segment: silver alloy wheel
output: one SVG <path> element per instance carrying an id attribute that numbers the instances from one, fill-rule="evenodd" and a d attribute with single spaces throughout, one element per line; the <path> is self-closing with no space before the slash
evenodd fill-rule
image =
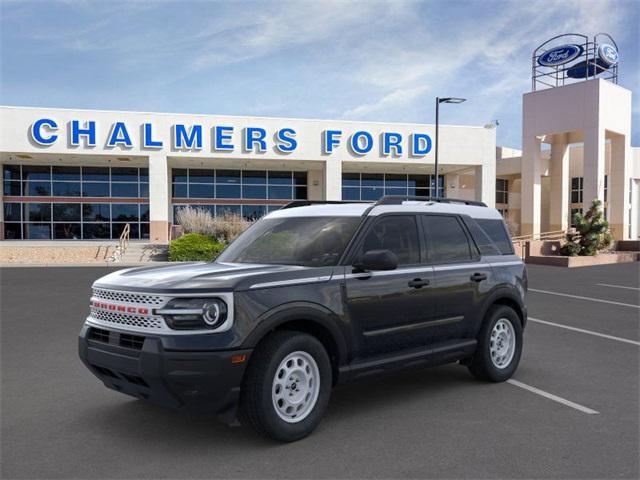
<path id="1" fill-rule="evenodd" d="M 509 366 L 514 356 L 516 348 L 516 339 L 515 330 L 510 320 L 506 318 L 500 318 L 495 324 L 491 332 L 490 347 L 490 353 L 492 362 L 495 367 L 499 369 L 503 369 Z"/>
<path id="2" fill-rule="evenodd" d="M 286 356 L 277 368 L 272 385 L 272 401 L 275 411 L 281 419 L 288 423 L 297 423 L 306 418 L 312 411 L 318 399 L 320 387 L 320 373 L 316 362 L 311 355 L 303 351 L 295 351 Z"/>

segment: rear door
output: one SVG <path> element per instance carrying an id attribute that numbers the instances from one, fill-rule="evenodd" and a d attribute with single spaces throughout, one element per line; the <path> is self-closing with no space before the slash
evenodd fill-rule
<path id="1" fill-rule="evenodd" d="M 491 266 L 482 261 L 478 251 L 460 217 L 456 215 L 422 215 L 421 218 L 427 241 L 428 260 L 434 269 L 433 291 L 436 301 L 432 342 L 436 343 L 449 340 L 474 337 L 477 329 L 477 325 L 483 295 L 490 287 Z"/>

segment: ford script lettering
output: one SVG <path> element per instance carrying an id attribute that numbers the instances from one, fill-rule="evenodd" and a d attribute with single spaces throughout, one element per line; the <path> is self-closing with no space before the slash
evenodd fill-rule
<path id="1" fill-rule="evenodd" d="M 618 61 L 618 53 L 617 49 L 613 46 L 609 44 L 601 44 L 598 49 L 598 58 L 608 66 L 614 66 Z"/>
<path id="2" fill-rule="evenodd" d="M 539 56 L 538 61 L 539 65 L 551 67 L 568 63 L 575 59 L 582 54 L 584 48 L 578 45 L 568 44 L 551 49 Z"/>

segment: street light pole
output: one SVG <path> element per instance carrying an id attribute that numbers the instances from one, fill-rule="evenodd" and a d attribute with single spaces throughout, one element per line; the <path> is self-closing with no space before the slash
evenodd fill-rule
<path id="1" fill-rule="evenodd" d="M 440 103 L 453 103 L 455 104 L 462 103 L 467 100 L 463 98 L 453 97 L 443 97 L 445 98 L 436 97 L 435 134 L 435 173 L 434 171 L 435 179 L 435 197 L 439 197 L 439 183 L 438 172 L 439 168 L 438 159 L 439 137 L 439 107 Z"/>

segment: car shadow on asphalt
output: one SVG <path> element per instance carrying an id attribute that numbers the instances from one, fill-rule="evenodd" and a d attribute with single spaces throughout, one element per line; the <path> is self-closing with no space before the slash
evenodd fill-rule
<path id="1" fill-rule="evenodd" d="M 220 422 L 215 415 L 174 410 L 161 407 L 139 400 L 113 395 L 114 400 L 101 405 L 88 406 L 78 417 L 79 422 L 91 421 L 92 428 L 107 437 L 124 438 L 146 444 L 151 448 L 170 442 L 176 448 L 189 448 L 221 446 L 225 449 L 241 445 L 244 449 L 253 447 L 258 448 L 281 445 L 255 435 L 250 428 L 229 426 Z M 358 417 L 365 419 L 377 414 L 385 414 L 391 409 L 404 407 L 415 402 L 426 402 L 437 396 L 458 390 L 465 385 L 469 387 L 479 382 L 470 376 L 465 368 L 457 364 L 429 369 L 421 368 L 374 376 L 336 387 L 333 391 L 331 401 L 325 417 L 318 430 L 325 431 L 344 421 L 358 422 Z"/>

